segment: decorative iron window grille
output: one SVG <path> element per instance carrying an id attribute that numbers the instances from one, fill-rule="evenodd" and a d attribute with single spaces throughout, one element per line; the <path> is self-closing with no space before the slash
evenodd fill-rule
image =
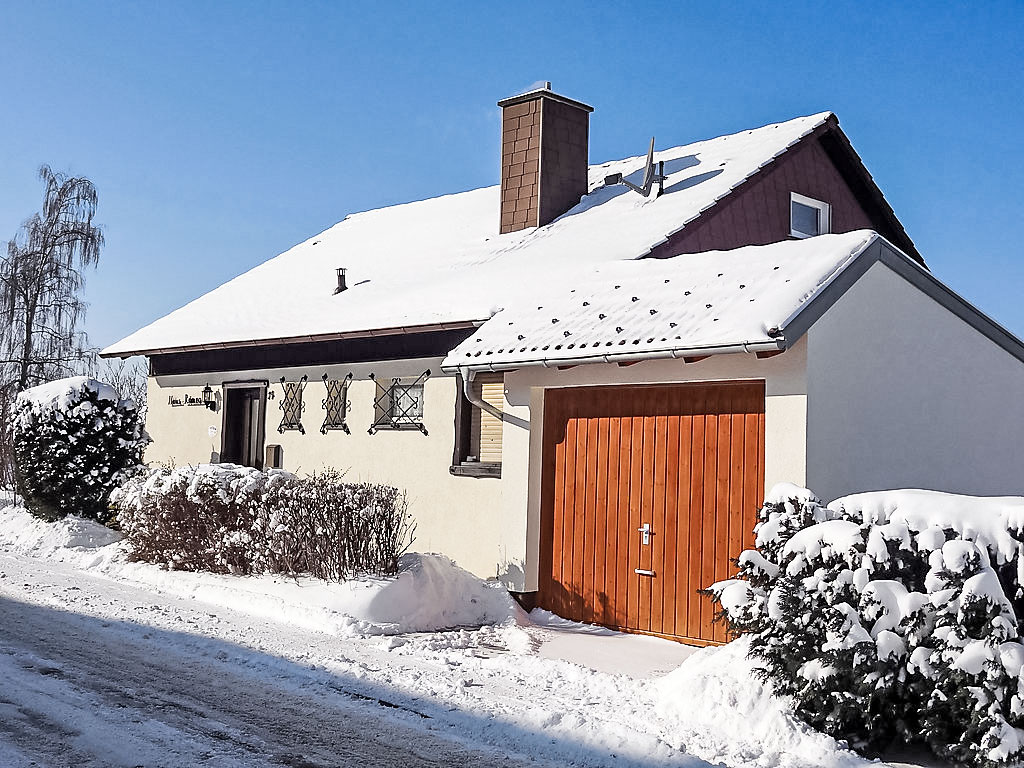
<path id="1" fill-rule="evenodd" d="M 324 434 L 331 430 L 340 430 L 350 435 L 350 430 L 346 422 L 346 417 L 348 409 L 348 403 L 347 396 L 349 384 L 353 377 L 351 372 L 342 380 L 331 380 L 327 374 L 322 375 L 328 395 L 322 400 L 322 406 L 326 413 L 320 432 Z"/>
<path id="2" fill-rule="evenodd" d="M 298 382 L 287 382 L 283 376 L 280 381 L 282 388 L 282 399 L 279 406 L 283 413 L 282 419 L 278 429 L 279 433 L 292 430 L 296 430 L 305 435 L 305 430 L 301 422 L 302 413 L 305 407 L 303 400 L 303 393 L 308 377 L 304 375 Z"/>
<path id="3" fill-rule="evenodd" d="M 376 383 L 376 395 L 374 401 L 374 421 L 367 433 L 372 435 L 382 429 L 394 430 L 415 429 L 427 435 L 427 430 L 423 423 L 423 403 L 424 383 L 431 373 L 428 369 L 413 380 L 404 380 L 394 377 L 388 385 L 380 383 L 371 372 L 370 377 Z"/>

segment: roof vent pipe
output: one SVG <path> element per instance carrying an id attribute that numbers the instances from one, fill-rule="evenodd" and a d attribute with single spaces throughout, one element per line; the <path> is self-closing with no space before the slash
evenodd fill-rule
<path id="1" fill-rule="evenodd" d="M 346 280 L 346 268 L 342 267 L 336 268 L 337 278 L 337 286 L 334 291 L 334 295 L 343 292 L 347 289 Z"/>

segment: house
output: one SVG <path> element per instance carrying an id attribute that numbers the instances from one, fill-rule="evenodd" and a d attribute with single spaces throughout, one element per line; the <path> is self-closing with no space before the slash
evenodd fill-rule
<path id="1" fill-rule="evenodd" d="M 150 461 L 227 461 L 306 472 L 336 466 L 355 480 L 385 482 L 405 489 L 417 524 L 416 549 L 443 552 L 480 576 L 495 576 L 522 599 L 575 619 L 698 642 L 723 640 L 700 589 L 729 573 L 729 560 L 750 543 L 752 523 L 766 487 L 782 480 L 808 486 L 829 498 L 854 491 L 909 486 L 982 494 L 1024 491 L 1018 424 L 1024 420 L 1024 345 L 933 276 L 830 112 L 600 165 L 588 166 L 589 106 L 542 88 L 502 101 L 501 184 L 492 187 L 356 214 L 104 349 L 104 356 L 148 356 Z"/>

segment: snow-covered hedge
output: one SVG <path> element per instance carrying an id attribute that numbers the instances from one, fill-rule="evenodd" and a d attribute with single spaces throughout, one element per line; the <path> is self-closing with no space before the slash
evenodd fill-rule
<path id="1" fill-rule="evenodd" d="M 399 558 L 408 548 L 413 530 L 404 494 L 390 486 L 342 482 L 341 474 L 331 471 L 302 478 L 281 470 L 262 471 L 231 464 L 212 464 L 195 467 L 161 468 L 138 474 L 111 495 L 111 504 L 130 543 L 133 559 L 160 564 L 173 569 L 245 574 L 266 573 L 308 574 L 321 579 L 343 580 L 357 573 L 391 574 L 396 571 Z"/>
<path id="2" fill-rule="evenodd" d="M 867 752 L 876 752 L 896 738 L 927 743 L 938 756 L 962 765 L 1005 766 L 1024 760 L 1024 647 L 1019 632 L 1024 580 L 1024 499 L 964 497 L 925 491 L 896 491 L 850 496 L 823 507 L 809 490 L 783 485 L 773 490 L 760 512 L 755 547 L 739 557 L 740 578 L 715 584 L 711 589 L 732 629 L 750 635 L 750 655 L 759 661 L 777 694 L 791 696 L 798 716 L 815 727 Z"/>
<path id="3" fill-rule="evenodd" d="M 125 471 L 140 463 L 147 440 L 135 402 L 122 399 L 111 386 L 87 377 L 74 377 L 51 382 L 26 390 L 18 395 L 13 422 L 13 443 L 19 491 L 28 510 L 38 517 L 51 521 L 72 514 L 107 522 L 109 518 L 108 496 L 121 480 Z"/>

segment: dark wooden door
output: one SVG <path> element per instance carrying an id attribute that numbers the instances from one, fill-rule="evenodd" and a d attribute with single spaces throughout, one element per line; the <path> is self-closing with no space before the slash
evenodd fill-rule
<path id="1" fill-rule="evenodd" d="M 697 591 L 732 574 L 731 560 L 752 543 L 752 531 L 764 489 L 764 382 L 706 384 L 593 387 L 548 390 L 545 395 L 539 605 L 569 619 L 700 642 L 721 642 L 726 639 L 724 627 L 714 623 L 711 600 Z"/>

